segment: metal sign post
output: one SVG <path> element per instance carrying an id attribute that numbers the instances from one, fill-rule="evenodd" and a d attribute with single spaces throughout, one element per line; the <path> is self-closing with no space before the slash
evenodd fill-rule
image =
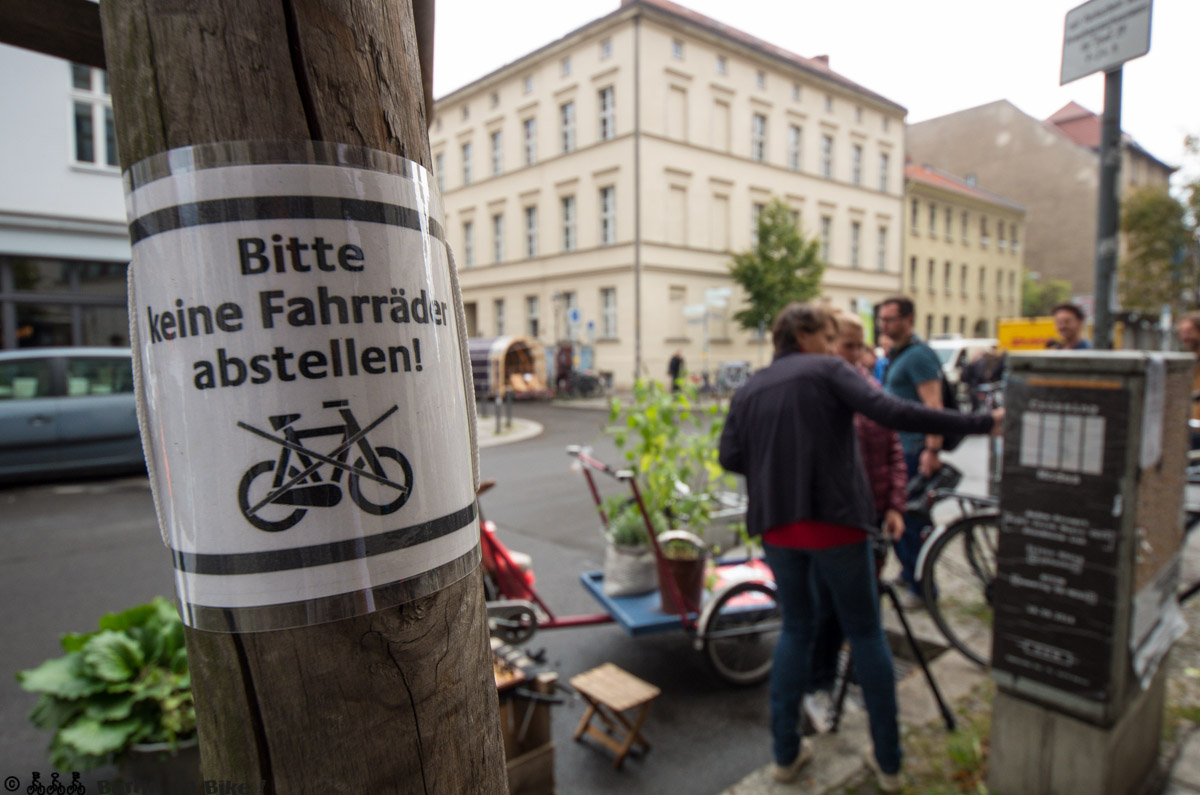
<path id="1" fill-rule="evenodd" d="M 1060 86 L 1099 71 L 1105 72 L 1105 103 L 1102 120 L 1094 293 L 1096 297 L 1093 336 L 1093 343 L 1097 349 L 1112 349 L 1112 317 L 1116 304 L 1117 237 L 1119 222 L 1120 116 L 1121 104 L 1122 63 L 1149 52 L 1152 0 L 1091 0 L 1068 12 L 1065 20 L 1063 52 Z"/>

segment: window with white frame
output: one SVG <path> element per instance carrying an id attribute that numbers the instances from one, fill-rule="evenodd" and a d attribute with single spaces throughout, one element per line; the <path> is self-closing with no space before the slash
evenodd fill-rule
<path id="1" fill-rule="evenodd" d="M 612 53 L 612 43 L 610 38 L 605 38 L 600 43 L 600 57 L 602 60 L 611 57 Z"/>
<path id="2" fill-rule="evenodd" d="M 463 241 L 463 260 L 465 268 L 473 267 L 475 263 L 474 252 L 474 230 L 472 221 L 466 221 L 462 223 Z"/>
<path id="3" fill-rule="evenodd" d="M 493 91 L 490 96 L 490 107 L 495 108 L 499 106 L 500 102 L 500 97 L 498 92 Z"/>
<path id="4" fill-rule="evenodd" d="M 966 264 L 962 264 L 960 268 L 960 289 L 962 298 L 968 297 L 968 280 L 969 282 L 968 273 L 968 267 Z"/>
<path id="5" fill-rule="evenodd" d="M 1003 298 L 1002 294 L 1003 288 L 1003 273 L 998 270 L 996 274 L 996 299 L 999 303 Z"/>
<path id="6" fill-rule="evenodd" d="M 766 76 L 764 71 L 758 70 L 756 74 L 755 84 L 758 89 L 765 89 L 766 85 Z"/>
<path id="7" fill-rule="evenodd" d="M 987 218 L 981 216 L 980 221 L 980 238 L 981 246 L 986 247 L 989 243 L 989 239 Z"/>
<path id="8" fill-rule="evenodd" d="M 531 165 L 536 162 L 537 143 L 536 136 L 536 118 L 528 118 L 523 121 L 524 145 L 524 161 L 525 165 Z"/>
<path id="9" fill-rule="evenodd" d="M 908 289 L 913 292 L 915 292 L 917 288 L 918 270 L 918 258 L 914 256 L 910 258 L 909 275 L 909 280 Z"/>
<path id="10" fill-rule="evenodd" d="M 535 295 L 531 295 L 526 297 L 525 303 L 526 307 L 526 334 L 536 339 L 539 335 L 539 297 Z"/>
<path id="11" fill-rule="evenodd" d="M 1011 250 L 1015 255 L 1019 250 L 1019 242 L 1017 225 L 1014 223 L 1010 225 L 1011 245 L 1010 243 Z"/>
<path id="12" fill-rule="evenodd" d="M 1008 275 L 1008 285 L 1009 289 L 1008 294 L 1010 300 L 1015 300 L 1016 296 L 1016 273 L 1010 271 Z"/>
<path id="13" fill-rule="evenodd" d="M 863 112 L 862 107 L 856 105 L 854 114 L 856 123 L 861 123 L 863 120 Z"/>
<path id="14" fill-rule="evenodd" d="M 491 146 L 491 155 L 492 175 L 496 176 L 501 174 L 503 169 L 503 156 L 502 131 L 495 131 L 490 134 Z"/>
<path id="15" fill-rule="evenodd" d="M 860 263 L 861 222 L 857 221 L 852 221 L 850 225 L 850 266 L 854 268 L 860 268 Z"/>
<path id="16" fill-rule="evenodd" d="M 996 234 L 997 240 L 997 248 L 1002 251 L 1006 250 L 1007 246 L 1007 239 L 1005 234 L 1006 230 L 1005 223 L 1000 219 L 997 223 L 997 230 Z"/>
<path id="17" fill-rule="evenodd" d="M 968 243 L 969 235 L 969 214 L 966 210 L 961 213 L 961 242 L 965 244 Z"/>
<path id="18" fill-rule="evenodd" d="M 936 265 L 935 260 L 931 258 L 928 262 L 928 292 L 933 294 L 936 290 Z"/>
<path id="19" fill-rule="evenodd" d="M 616 288 L 602 288 L 600 293 L 601 305 L 601 322 L 600 337 L 614 340 L 617 336 L 617 321 Z"/>
<path id="20" fill-rule="evenodd" d="M 801 171 L 802 133 L 801 128 L 797 125 L 789 125 L 788 132 L 788 165 L 791 170 L 797 171 Z"/>
<path id="21" fill-rule="evenodd" d="M 862 185 L 862 171 L 863 149 L 861 145 L 855 144 L 852 148 L 852 183 L 855 185 Z"/>
<path id="22" fill-rule="evenodd" d="M 978 288 L 978 294 L 981 299 L 986 295 L 987 270 L 986 266 L 981 266 L 979 271 Z"/>
<path id="23" fill-rule="evenodd" d="M 525 229 L 525 243 L 526 255 L 529 259 L 538 256 L 537 233 L 537 206 L 529 206 L 524 209 Z"/>
<path id="24" fill-rule="evenodd" d="M 564 57 L 560 63 L 560 75 L 564 77 L 571 75 L 571 61 L 570 57 Z"/>
<path id="25" fill-rule="evenodd" d="M 462 158 L 462 181 L 464 185 L 470 184 L 472 180 L 472 147 L 469 142 L 463 144 L 461 148 Z"/>
<path id="26" fill-rule="evenodd" d="M 495 263 L 501 263 L 504 258 L 504 218 L 502 214 L 494 214 L 492 218 L 493 244 L 493 259 Z"/>
<path id="27" fill-rule="evenodd" d="M 952 264 L 949 260 L 944 263 L 944 289 L 946 295 L 952 295 Z"/>
<path id="28" fill-rule="evenodd" d="M 533 78 L 530 76 L 525 76 L 523 84 L 523 90 L 525 94 L 530 94 L 533 90 Z"/>
<path id="29" fill-rule="evenodd" d="M 913 199 L 911 202 L 910 218 L 911 222 L 911 233 L 915 235 L 919 233 L 919 200 Z"/>
<path id="30" fill-rule="evenodd" d="M 822 216 L 820 222 L 820 248 L 822 260 L 827 263 L 830 261 L 831 251 L 832 218 L 827 216 Z"/>
<path id="31" fill-rule="evenodd" d="M 671 47 L 671 57 L 678 60 L 683 60 L 683 53 L 684 45 L 681 39 L 676 38 L 672 40 Z"/>
<path id="32" fill-rule="evenodd" d="M 929 207 L 929 236 L 932 237 L 936 236 L 937 216 L 937 208 L 936 203 L 930 202 Z"/>
<path id="33" fill-rule="evenodd" d="M 77 64 L 71 64 L 71 91 L 73 130 L 73 158 L 76 163 L 113 167 L 119 167 L 114 121 L 106 71 Z"/>
<path id="34" fill-rule="evenodd" d="M 494 299 L 495 336 L 502 336 L 506 333 L 505 328 L 505 302 L 503 298 Z"/>
<path id="35" fill-rule="evenodd" d="M 793 83 L 792 90 L 792 101 L 800 101 L 801 97 L 801 87 L 799 83 Z"/>
<path id="36" fill-rule="evenodd" d="M 716 58 L 716 72 L 720 75 L 727 75 L 727 57 L 718 55 Z"/>
<path id="37" fill-rule="evenodd" d="M 466 121 L 469 120 L 470 114 L 470 109 L 468 105 L 464 105 L 461 110 L 462 121 Z"/>
<path id="38" fill-rule="evenodd" d="M 598 99 L 599 139 L 603 141 L 612 139 L 615 135 L 615 122 L 614 89 L 612 85 L 598 90 Z"/>
<path id="39" fill-rule="evenodd" d="M 823 135 L 821 145 L 821 176 L 830 180 L 833 175 L 833 137 L 829 135 Z"/>
<path id="40" fill-rule="evenodd" d="M 890 159 L 888 153 L 881 153 L 879 156 L 879 181 L 878 183 L 880 192 L 886 192 L 888 189 L 889 179 Z"/>
<path id="41" fill-rule="evenodd" d="M 877 247 L 877 269 L 882 272 L 887 270 L 887 241 L 888 230 L 886 226 L 878 226 Z"/>
<path id="42" fill-rule="evenodd" d="M 766 133 L 767 119 L 763 114 L 754 113 L 752 117 L 751 155 L 753 160 L 760 162 L 765 161 L 766 143 Z"/>
<path id="43" fill-rule="evenodd" d="M 560 108 L 561 132 L 561 148 L 563 153 L 568 153 L 574 150 L 575 146 L 575 107 L 573 102 L 564 103 Z"/>
<path id="44" fill-rule="evenodd" d="M 564 252 L 574 251 L 576 247 L 576 208 L 574 195 L 560 197 L 562 232 L 562 246 Z"/>
<path id="45" fill-rule="evenodd" d="M 834 103 L 832 95 L 826 94 L 824 101 L 824 108 L 826 112 L 832 112 L 834 107 Z"/>
<path id="46" fill-rule="evenodd" d="M 437 188 L 440 193 L 445 193 L 445 157 L 443 153 L 438 153 L 435 157 L 435 176 Z"/>
<path id="47" fill-rule="evenodd" d="M 944 214 L 944 233 L 946 241 L 951 241 L 953 238 L 953 208 L 947 207 Z"/>
<path id="48" fill-rule="evenodd" d="M 615 227 L 615 187 L 610 186 L 599 189 L 600 206 L 600 245 L 611 245 L 616 242 Z"/>

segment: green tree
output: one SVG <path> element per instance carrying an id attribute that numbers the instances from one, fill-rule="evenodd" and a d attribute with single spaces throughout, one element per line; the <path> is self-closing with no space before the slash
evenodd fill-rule
<path id="1" fill-rule="evenodd" d="M 1197 198 L 1197 184 L 1187 187 L 1187 205 L 1171 195 L 1165 185 L 1149 185 L 1130 193 L 1121 204 L 1121 230 L 1126 236 L 1127 252 L 1120 263 L 1118 271 L 1118 289 L 1122 308 L 1156 314 L 1165 304 L 1177 309 L 1194 307 L 1197 287 L 1195 209 Z"/>
<path id="2" fill-rule="evenodd" d="M 1043 280 L 1026 270 L 1022 278 L 1022 317 L 1037 317 L 1049 315 L 1053 307 L 1066 302 L 1070 299 L 1071 291 L 1071 285 L 1068 281 L 1052 279 Z"/>
<path id="3" fill-rule="evenodd" d="M 775 315 L 790 301 L 806 301 L 818 296 L 826 263 L 821 259 L 819 243 L 814 239 L 806 239 L 799 230 L 790 208 L 782 200 L 774 199 L 764 207 L 758 218 L 756 244 L 750 249 L 734 256 L 730 269 L 732 277 L 745 291 L 749 305 L 733 316 L 745 330 L 769 326 Z"/>

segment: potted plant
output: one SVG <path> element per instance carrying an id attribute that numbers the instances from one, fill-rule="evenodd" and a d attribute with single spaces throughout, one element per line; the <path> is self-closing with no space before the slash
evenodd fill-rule
<path id="1" fill-rule="evenodd" d="M 660 547 L 667 564 L 659 577 L 673 576 L 685 586 L 684 599 L 698 606 L 707 551 L 701 539 L 710 522 L 718 492 L 730 487 L 732 480 L 718 464 L 718 443 L 725 416 L 724 408 L 715 404 L 704 407 L 697 405 L 695 387 L 685 381 L 677 392 L 656 383 L 639 380 L 634 386 L 633 400 L 627 404 L 615 399 L 610 404 L 610 429 L 617 447 L 636 474 L 646 509 L 656 523 L 660 519 L 669 530 L 690 532 L 691 538 L 674 535 L 664 538 L 656 527 L 656 535 L 665 541 Z M 678 612 L 680 606 L 664 602 L 664 610 Z M 660 591 L 669 599 L 670 588 L 660 582 Z"/>
<path id="2" fill-rule="evenodd" d="M 55 732 L 49 747 L 49 762 L 60 771 L 76 771 L 114 763 L 120 766 L 123 778 L 141 784 L 162 781 L 162 772 L 146 770 L 143 760 L 169 758 L 185 777 L 180 784 L 193 789 L 200 778 L 196 724 L 182 623 L 174 605 L 160 596 L 149 603 L 101 618 L 97 632 L 64 635 L 60 642 L 65 654 L 16 675 L 23 689 L 42 694 L 28 718 L 38 727 Z"/>
<path id="3" fill-rule="evenodd" d="M 614 497 L 605 501 L 604 508 L 607 524 L 604 575 L 604 593 L 610 596 L 632 596 L 652 592 L 657 586 L 654 557 L 642 514 L 635 501 Z M 666 518 L 659 512 L 650 511 L 650 516 L 656 535 L 667 530 Z"/>

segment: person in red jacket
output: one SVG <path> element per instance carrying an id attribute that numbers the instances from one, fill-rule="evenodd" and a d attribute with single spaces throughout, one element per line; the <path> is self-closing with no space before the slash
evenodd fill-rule
<path id="1" fill-rule="evenodd" d="M 873 500 L 876 522 L 891 539 L 898 539 L 904 531 L 903 511 L 905 507 L 907 472 L 898 433 L 877 423 L 861 414 L 855 414 L 853 421 L 859 443 L 859 449 Z M 804 699 L 804 708 L 810 722 L 817 731 L 825 731 L 829 727 L 832 704 L 832 689 L 836 678 L 838 658 L 845 639 L 832 607 L 832 595 L 823 583 L 818 582 L 818 599 L 823 606 L 819 614 L 812 654 L 810 688 Z M 862 322 L 854 315 L 838 310 L 834 314 L 839 334 L 830 352 L 844 359 L 859 372 L 866 381 L 876 388 L 881 386 L 863 365 L 862 356 L 866 349 Z M 877 571 L 882 567 L 884 560 L 877 547 L 876 563 Z"/>

